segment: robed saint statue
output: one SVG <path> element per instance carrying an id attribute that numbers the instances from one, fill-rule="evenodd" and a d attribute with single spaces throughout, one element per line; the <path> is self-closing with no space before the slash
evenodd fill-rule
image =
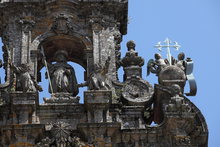
<path id="1" fill-rule="evenodd" d="M 74 96 L 76 96 L 78 93 L 79 92 L 77 84 L 77 80 L 75 74 L 74 68 L 70 65 L 67 63 L 68 53 L 64 50 L 58 50 L 55 54 L 55 62 L 54 64 L 50 63 L 48 63 L 48 69 L 50 77 L 51 83 L 51 85 L 49 85 L 49 92 L 52 93 L 70 93 Z M 46 78 L 48 78 L 48 74 L 46 74 Z M 52 85 L 52 89 L 51 87 Z"/>

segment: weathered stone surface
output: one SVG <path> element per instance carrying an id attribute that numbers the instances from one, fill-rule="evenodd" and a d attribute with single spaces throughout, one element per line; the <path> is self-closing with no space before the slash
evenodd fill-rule
<path id="1" fill-rule="evenodd" d="M 54 146 L 65 147 L 188 147 L 206 147 L 208 142 L 208 129 L 204 117 L 196 106 L 186 98 L 183 92 L 187 79 L 190 84 L 190 92 L 185 95 L 196 95 L 196 85 L 193 73 L 193 61 L 189 58 L 185 59 L 183 53 L 179 54 L 178 59 L 171 57 L 172 62 L 168 59 L 163 59 L 161 55 L 155 53 L 155 59 L 151 59 L 148 63 L 149 72 L 155 73 L 158 77 L 158 83 L 154 87 L 148 82 L 142 78 L 142 68 L 144 61 L 135 50 L 135 44 L 132 40 L 127 43 L 128 51 L 121 60 L 120 45 L 122 38 L 127 32 L 128 0 L 11 0 L 0 0 L 0 36 L 3 42 L 3 67 L 6 72 L 6 83 L 0 83 L 0 147 L 50 147 Z M 40 70 L 44 67 L 50 68 L 47 76 L 52 88 L 51 98 L 44 99 L 44 104 L 39 104 L 38 84 L 41 80 Z M 72 66 L 66 63 L 70 61 L 77 63 L 85 69 L 85 83 L 78 84 Z M 79 105 L 78 88 L 87 86 L 89 90 L 84 92 L 84 103 Z M 121 65 L 124 70 L 124 82 L 119 82 L 117 72 Z M 16 74 L 14 69 L 28 64 L 31 69 Z"/>

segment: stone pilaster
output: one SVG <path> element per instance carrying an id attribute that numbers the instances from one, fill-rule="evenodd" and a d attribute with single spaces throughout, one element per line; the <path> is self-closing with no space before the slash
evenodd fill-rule
<path id="1" fill-rule="evenodd" d="M 112 98 L 112 91 L 96 90 L 98 91 L 88 91 L 84 92 L 84 102 L 87 109 L 87 115 L 89 124 L 90 123 L 98 123 L 107 122 L 107 117 L 110 117 L 108 116 L 107 116 L 111 102 Z"/>

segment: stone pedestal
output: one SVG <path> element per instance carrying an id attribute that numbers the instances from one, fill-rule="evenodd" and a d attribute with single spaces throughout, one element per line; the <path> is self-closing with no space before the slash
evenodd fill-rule
<path id="1" fill-rule="evenodd" d="M 84 94 L 84 103 L 87 109 L 87 115 L 89 124 L 90 123 L 99 123 L 106 122 L 108 116 L 107 115 L 108 110 L 112 100 L 112 91 L 98 90 L 96 91 L 85 91 Z"/>
<path id="2" fill-rule="evenodd" d="M 44 98 L 45 105 L 46 104 L 78 104 L 79 102 L 80 97 L 76 96 L 78 97 L 73 97 L 71 93 L 55 93 L 51 95 L 51 98 Z"/>
<path id="3" fill-rule="evenodd" d="M 120 115 L 121 118 L 123 123 L 122 124 L 122 129 L 145 129 L 146 122 L 144 122 L 143 117 L 144 114 L 142 113 L 145 111 L 145 107 L 143 106 L 123 106 L 122 109 L 122 111 Z"/>
<path id="4" fill-rule="evenodd" d="M 39 117 L 39 123 L 44 124 L 48 124 L 50 125 L 51 123 L 64 122 L 68 124 L 69 124 L 69 128 L 72 130 L 76 130 L 77 128 L 77 124 L 82 123 L 83 121 L 83 123 L 87 122 L 86 111 L 83 105 L 84 104 L 57 104 L 53 103 L 55 104 L 44 104 L 40 105 L 38 110 L 37 113 Z"/>
<path id="5" fill-rule="evenodd" d="M 38 93 L 30 93 L 16 92 L 12 92 L 14 93 L 10 93 L 10 95 L 12 103 L 11 102 L 12 106 L 12 123 L 24 124 L 35 123 L 37 122 L 36 110 L 36 106 L 37 106 L 39 102 L 38 101 Z"/>

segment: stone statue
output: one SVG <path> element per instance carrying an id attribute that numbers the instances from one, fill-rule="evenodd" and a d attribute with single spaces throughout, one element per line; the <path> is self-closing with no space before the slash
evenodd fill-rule
<path id="1" fill-rule="evenodd" d="M 160 54 L 156 53 L 155 56 L 155 60 L 152 59 L 148 61 L 147 70 L 147 75 L 151 74 L 150 73 L 150 72 L 153 73 L 154 73 L 158 76 L 161 70 L 168 65 L 166 61 L 164 60 Z"/>
<path id="2" fill-rule="evenodd" d="M 84 83 L 78 85 L 81 87 L 88 86 L 90 90 L 107 90 L 111 89 L 110 82 L 107 76 L 109 66 L 111 57 L 107 57 L 109 58 L 107 59 L 105 65 L 103 66 L 99 64 L 95 64 L 94 67 L 94 72 L 92 73 L 91 74 L 88 81 Z"/>
<path id="3" fill-rule="evenodd" d="M 15 66 L 15 65 L 10 63 L 10 65 L 14 72 L 16 77 L 15 80 L 16 78 L 16 85 L 15 90 L 18 91 L 22 91 L 26 93 L 27 92 L 36 92 L 37 90 L 41 91 L 43 90 L 41 86 L 40 87 L 34 78 L 30 73 L 30 67 L 26 64 L 22 64 L 19 66 Z"/>
<path id="4" fill-rule="evenodd" d="M 177 66 L 183 70 L 184 72 L 185 70 L 185 55 L 182 51 L 180 54 L 179 52 L 178 58 L 179 59 L 175 61 L 176 66 Z"/>
<path id="5" fill-rule="evenodd" d="M 70 65 L 67 62 L 68 53 L 66 51 L 62 50 L 58 50 L 55 54 L 55 59 L 56 63 L 54 64 L 48 63 L 48 67 L 49 73 L 51 80 L 52 89 L 54 93 L 72 93 L 74 97 L 75 96 L 77 95 L 79 91 L 78 92 L 77 80 L 75 74 L 74 68 Z M 51 88 L 51 86 L 49 86 L 49 92 L 52 93 Z M 48 78 L 47 75 L 46 73 L 46 78 Z"/>

